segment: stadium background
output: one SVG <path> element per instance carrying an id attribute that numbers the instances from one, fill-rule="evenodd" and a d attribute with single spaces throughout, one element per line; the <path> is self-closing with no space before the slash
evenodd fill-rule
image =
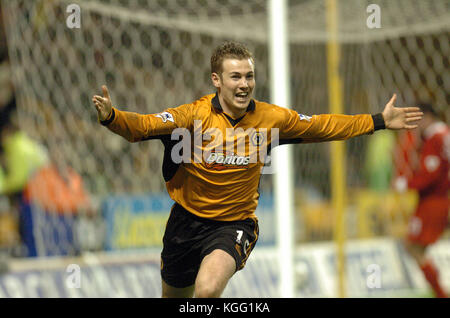
<path id="1" fill-rule="evenodd" d="M 81 176 L 92 208 L 55 212 L 37 203 L 38 194 L 31 193 L 16 211 L 8 196 L 2 195 L 1 241 L 10 270 L 0 277 L 0 294 L 12 296 L 159 296 L 159 252 L 163 231 L 171 203 L 166 194 L 161 171 L 163 146 L 155 141 L 131 144 L 101 127 L 90 99 L 105 83 L 109 88 L 113 101 L 120 109 L 152 114 L 194 100 L 211 92 L 209 57 L 215 45 L 229 39 L 245 42 L 255 54 L 257 83 L 255 98 L 270 101 L 269 46 L 267 1 L 203 0 L 149 0 L 35 1 L 1 1 L 5 34 L 2 38 L 2 49 L 8 52 L 10 66 L 8 76 L 14 84 L 18 112 L 12 118 L 31 139 L 45 149 L 49 159 L 67 164 Z M 450 12 L 447 1 L 376 0 L 381 10 L 381 29 L 367 28 L 369 1 L 350 0 L 339 6 L 340 72 L 343 88 L 344 114 L 380 112 L 393 93 L 399 94 L 398 105 L 410 105 L 419 100 L 430 101 L 445 113 L 449 113 L 449 44 Z M 415 193 L 397 194 L 391 188 L 390 181 L 395 172 L 397 134 L 384 131 L 371 136 L 363 136 L 345 143 L 346 192 L 345 207 L 348 296 L 365 297 L 385 295 L 414 296 L 428 295 L 424 281 L 399 244 L 416 201 Z M 329 143 L 294 146 L 296 275 L 298 296 L 336 296 L 334 237 L 337 221 L 331 198 L 333 192 L 330 169 L 334 157 Z M 291 107 L 304 115 L 328 113 L 326 1 L 290 0 L 289 8 Z M 261 182 L 261 202 L 257 211 L 261 224 L 261 239 L 245 270 L 233 279 L 224 295 L 276 297 L 277 265 L 274 249 L 275 237 L 272 175 L 263 175 Z M 450 252 L 448 236 L 432 251 L 446 286 L 450 290 Z M 67 264 L 80 265 L 83 282 L 91 281 L 91 288 L 67 288 Z M 367 288 L 367 266 L 378 263 L 384 278 L 381 288 Z M 74 2 L 81 8 L 80 28 L 69 28 L 67 7 Z M 149 288 L 134 278 L 134 287 L 113 281 L 115 277 L 146 277 Z M 42 277 L 53 277 L 49 288 Z"/>

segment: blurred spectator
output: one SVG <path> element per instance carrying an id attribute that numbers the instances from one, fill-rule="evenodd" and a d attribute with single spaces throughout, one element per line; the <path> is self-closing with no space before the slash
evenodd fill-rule
<path id="1" fill-rule="evenodd" d="M 377 133 L 369 139 L 365 165 L 368 185 L 370 189 L 383 192 L 389 189 L 391 181 L 393 168 L 392 161 L 392 154 L 395 142 L 395 136 L 393 132 L 388 130 Z"/>
<path id="2" fill-rule="evenodd" d="M 82 210 L 92 214 L 89 197 L 84 188 L 82 179 L 80 175 L 70 167 L 66 165 L 62 152 L 62 145 L 63 141 L 59 140 L 54 143 L 50 149 L 50 161 L 39 169 L 27 183 L 24 193 L 24 199 L 30 201 L 30 200 L 44 210 L 58 213 L 59 214 L 75 214 Z"/>
<path id="3" fill-rule="evenodd" d="M 96 214 L 96 210 L 88 193 L 85 189 L 82 178 L 75 170 L 66 164 L 63 151 L 64 139 L 55 136 L 50 147 L 50 161 L 39 169 L 28 182 L 24 191 L 24 200 L 21 213 L 22 219 L 22 230 L 24 241 L 28 250 L 28 256 L 59 255 L 74 255 L 84 250 L 97 250 L 102 248 L 103 239 L 100 216 Z M 38 240 L 42 245 L 42 251 L 38 250 Z"/>
<path id="4" fill-rule="evenodd" d="M 16 101 L 12 79 L 12 74 L 9 63 L 5 29 L 4 30 L 2 9 L 0 3 L 0 248 L 3 252 L 3 257 L 13 256 L 22 256 L 21 245 L 21 239 L 19 231 L 19 208 L 24 187 L 26 183 L 35 170 L 45 163 L 47 159 L 47 155 L 45 149 L 19 129 L 19 120 L 17 116 Z"/>
<path id="5" fill-rule="evenodd" d="M 33 172 L 47 161 L 47 155 L 45 148 L 27 136 L 27 134 L 19 129 L 17 123 L 17 119 L 15 116 L 15 100 L 13 99 L 1 114 L 2 120 L 5 120 L 1 128 L 1 149 L 2 163 L 4 167 L 3 177 L 0 181 L 0 194 L 4 194 L 13 197 L 20 196 L 23 189 L 26 183 Z"/>
<path id="6" fill-rule="evenodd" d="M 425 116 L 419 124 L 418 132 L 420 133 L 421 143 L 418 150 L 419 160 L 417 167 L 413 170 L 411 177 L 401 176 L 396 179 L 395 186 L 398 191 L 403 191 L 408 188 L 418 190 L 419 200 L 416 211 L 410 220 L 407 239 L 405 241 L 405 247 L 408 252 L 417 262 L 437 297 L 447 297 L 439 281 L 438 271 L 430 258 L 426 256 L 427 248 L 438 240 L 447 227 L 450 202 L 449 198 L 450 180 L 449 168 L 450 152 L 450 131 L 448 126 L 441 120 L 433 107 L 429 104 L 419 104 Z"/>
<path id="7" fill-rule="evenodd" d="M 4 60 L 0 65 L 0 198 L 2 202 L 0 212 L 0 246 L 3 250 L 4 254 L 20 256 L 20 252 L 19 219 L 19 206 L 23 189 L 29 178 L 35 170 L 46 162 L 47 156 L 45 149 L 40 145 L 27 136 L 24 132 L 19 129 L 16 111 L 16 103 L 8 62 Z"/>

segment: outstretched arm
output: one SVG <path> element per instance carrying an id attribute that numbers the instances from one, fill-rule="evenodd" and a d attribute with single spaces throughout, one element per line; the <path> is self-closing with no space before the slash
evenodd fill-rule
<path id="1" fill-rule="evenodd" d="M 173 130 L 179 127 L 189 128 L 191 121 L 191 112 L 192 108 L 190 104 L 182 105 L 175 108 L 168 108 L 163 112 L 155 114 L 140 114 L 133 112 L 121 111 L 112 106 L 111 99 L 107 87 L 102 85 L 103 97 L 98 95 L 94 95 L 92 100 L 98 113 L 98 118 L 101 124 L 105 126 L 111 131 L 123 137 L 131 142 L 135 142 L 143 140 L 159 138 L 163 136 L 170 135 Z"/>
<path id="2" fill-rule="evenodd" d="M 290 143 L 300 142 L 305 143 L 339 140 L 344 140 L 365 134 L 370 134 L 379 129 L 390 129 L 394 130 L 403 129 L 413 129 L 417 127 L 417 122 L 422 118 L 423 114 L 418 107 L 411 107 L 399 108 L 394 106 L 396 98 L 395 94 L 386 105 L 382 113 L 371 115 L 367 114 L 355 115 L 326 114 L 309 116 L 299 115 L 296 111 L 279 109 L 284 112 L 287 118 L 280 127 L 280 135 L 282 140 L 286 139 Z"/>
<path id="3" fill-rule="evenodd" d="M 394 94 L 390 101 L 386 105 L 382 113 L 385 123 L 386 128 L 391 130 L 408 129 L 414 129 L 418 127 L 417 122 L 421 120 L 423 114 L 418 107 L 411 107 L 399 108 L 394 106 L 397 96 L 398 95 Z"/>

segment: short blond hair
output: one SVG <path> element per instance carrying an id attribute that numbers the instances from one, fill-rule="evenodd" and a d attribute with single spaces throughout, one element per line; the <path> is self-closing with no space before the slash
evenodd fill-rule
<path id="1" fill-rule="evenodd" d="M 253 55 L 245 45 L 237 42 L 228 41 L 223 43 L 219 46 L 215 48 L 211 57 L 211 73 L 216 73 L 220 75 L 223 71 L 223 61 L 227 58 L 240 59 L 238 60 L 247 59 L 251 59 L 254 65 L 254 60 Z"/>

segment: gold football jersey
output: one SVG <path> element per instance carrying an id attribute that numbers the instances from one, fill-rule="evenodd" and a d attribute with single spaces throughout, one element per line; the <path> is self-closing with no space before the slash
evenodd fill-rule
<path id="1" fill-rule="evenodd" d="M 101 123 L 117 134 L 132 142 L 154 139 L 160 139 L 165 145 L 163 165 L 163 174 L 168 192 L 172 199 L 197 216 L 222 221 L 242 220 L 248 218 L 256 218 L 254 213 L 258 203 L 259 194 L 258 190 L 261 173 L 266 158 L 273 147 L 283 144 L 320 142 L 335 140 L 343 140 L 360 135 L 373 133 L 377 129 L 384 128 L 384 122 L 380 114 L 374 115 L 332 115 L 328 114 L 308 116 L 300 114 L 292 110 L 256 100 L 251 101 L 244 116 L 236 120 L 224 113 L 217 94 L 212 94 L 203 97 L 193 103 L 167 109 L 158 114 L 140 114 L 113 109 L 108 119 Z"/>

